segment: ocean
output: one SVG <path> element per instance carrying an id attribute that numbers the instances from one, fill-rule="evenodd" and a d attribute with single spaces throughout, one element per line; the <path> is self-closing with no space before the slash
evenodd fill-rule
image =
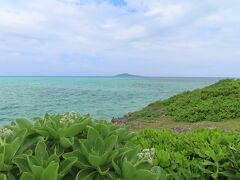
<path id="1" fill-rule="evenodd" d="M 52 114 L 57 113 L 62 113 L 71 111 L 80 112 L 80 114 L 88 114 L 97 119 L 103 119 L 110 120 L 114 117 L 120 117 L 126 114 L 140 109 L 146 106 L 150 103 L 157 100 L 164 99 L 184 91 L 191 90 L 209 85 L 218 81 L 221 78 L 186 78 L 140 77 L 0 77 L 0 123 L 6 123 L 20 117 L 32 119 L 33 117 L 42 116 L 47 112 Z"/>

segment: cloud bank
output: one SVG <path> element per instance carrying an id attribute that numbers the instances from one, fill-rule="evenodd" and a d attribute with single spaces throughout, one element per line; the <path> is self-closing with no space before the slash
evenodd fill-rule
<path id="1" fill-rule="evenodd" d="M 11 0 L 0 0 L 0 75 L 111 75 L 124 72 L 153 76 L 240 76 L 240 40 L 239 36 L 240 30 L 240 1 L 234 0 L 204 0 L 200 1 L 194 0 L 100 0 Z"/>

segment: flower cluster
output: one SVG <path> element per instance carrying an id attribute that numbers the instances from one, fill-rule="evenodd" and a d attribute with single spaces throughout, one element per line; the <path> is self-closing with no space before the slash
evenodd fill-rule
<path id="1" fill-rule="evenodd" d="M 13 131 L 11 129 L 2 127 L 1 129 L 0 127 L 0 137 L 8 137 L 13 135 Z"/>
<path id="2" fill-rule="evenodd" d="M 143 149 L 142 152 L 137 154 L 138 158 L 142 160 L 146 160 L 150 163 L 152 164 L 153 163 L 153 159 L 155 155 L 155 148 L 150 148 L 152 149 Z"/>
<path id="3" fill-rule="evenodd" d="M 60 123 L 63 124 L 69 124 L 67 123 L 71 124 L 75 122 L 75 120 L 79 118 L 80 116 L 80 114 L 76 112 L 68 112 L 67 114 L 66 112 L 60 120 Z"/>

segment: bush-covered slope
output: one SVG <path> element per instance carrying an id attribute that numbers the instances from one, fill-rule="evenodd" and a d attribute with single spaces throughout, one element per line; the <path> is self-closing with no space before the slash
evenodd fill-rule
<path id="1" fill-rule="evenodd" d="M 223 121 L 223 120 L 239 118 L 240 116 L 240 79 L 227 79 L 217 82 L 217 83 L 204 88 L 195 90 L 190 92 L 185 92 L 162 101 L 158 101 L 149 105 L 149 106 L 137 112 L 131 113 L 130 116 L 133 120 L 158 120 L 167 116 L 173 117 L 175 120 L 180 121 L 196 122 L 199 121 Z"/>

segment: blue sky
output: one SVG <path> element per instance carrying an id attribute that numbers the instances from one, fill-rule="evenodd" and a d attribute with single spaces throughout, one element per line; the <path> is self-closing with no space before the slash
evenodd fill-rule
<path id="1" fill-rule="evenodd" d="M 136 74 L 154 76 L 227 76 L 240 77 L 240 0 L 234 0 L 117 0 L 4 0 L 0 0 L 0 75 L 108 75 L 112 75 L 125 72 Z"/>

